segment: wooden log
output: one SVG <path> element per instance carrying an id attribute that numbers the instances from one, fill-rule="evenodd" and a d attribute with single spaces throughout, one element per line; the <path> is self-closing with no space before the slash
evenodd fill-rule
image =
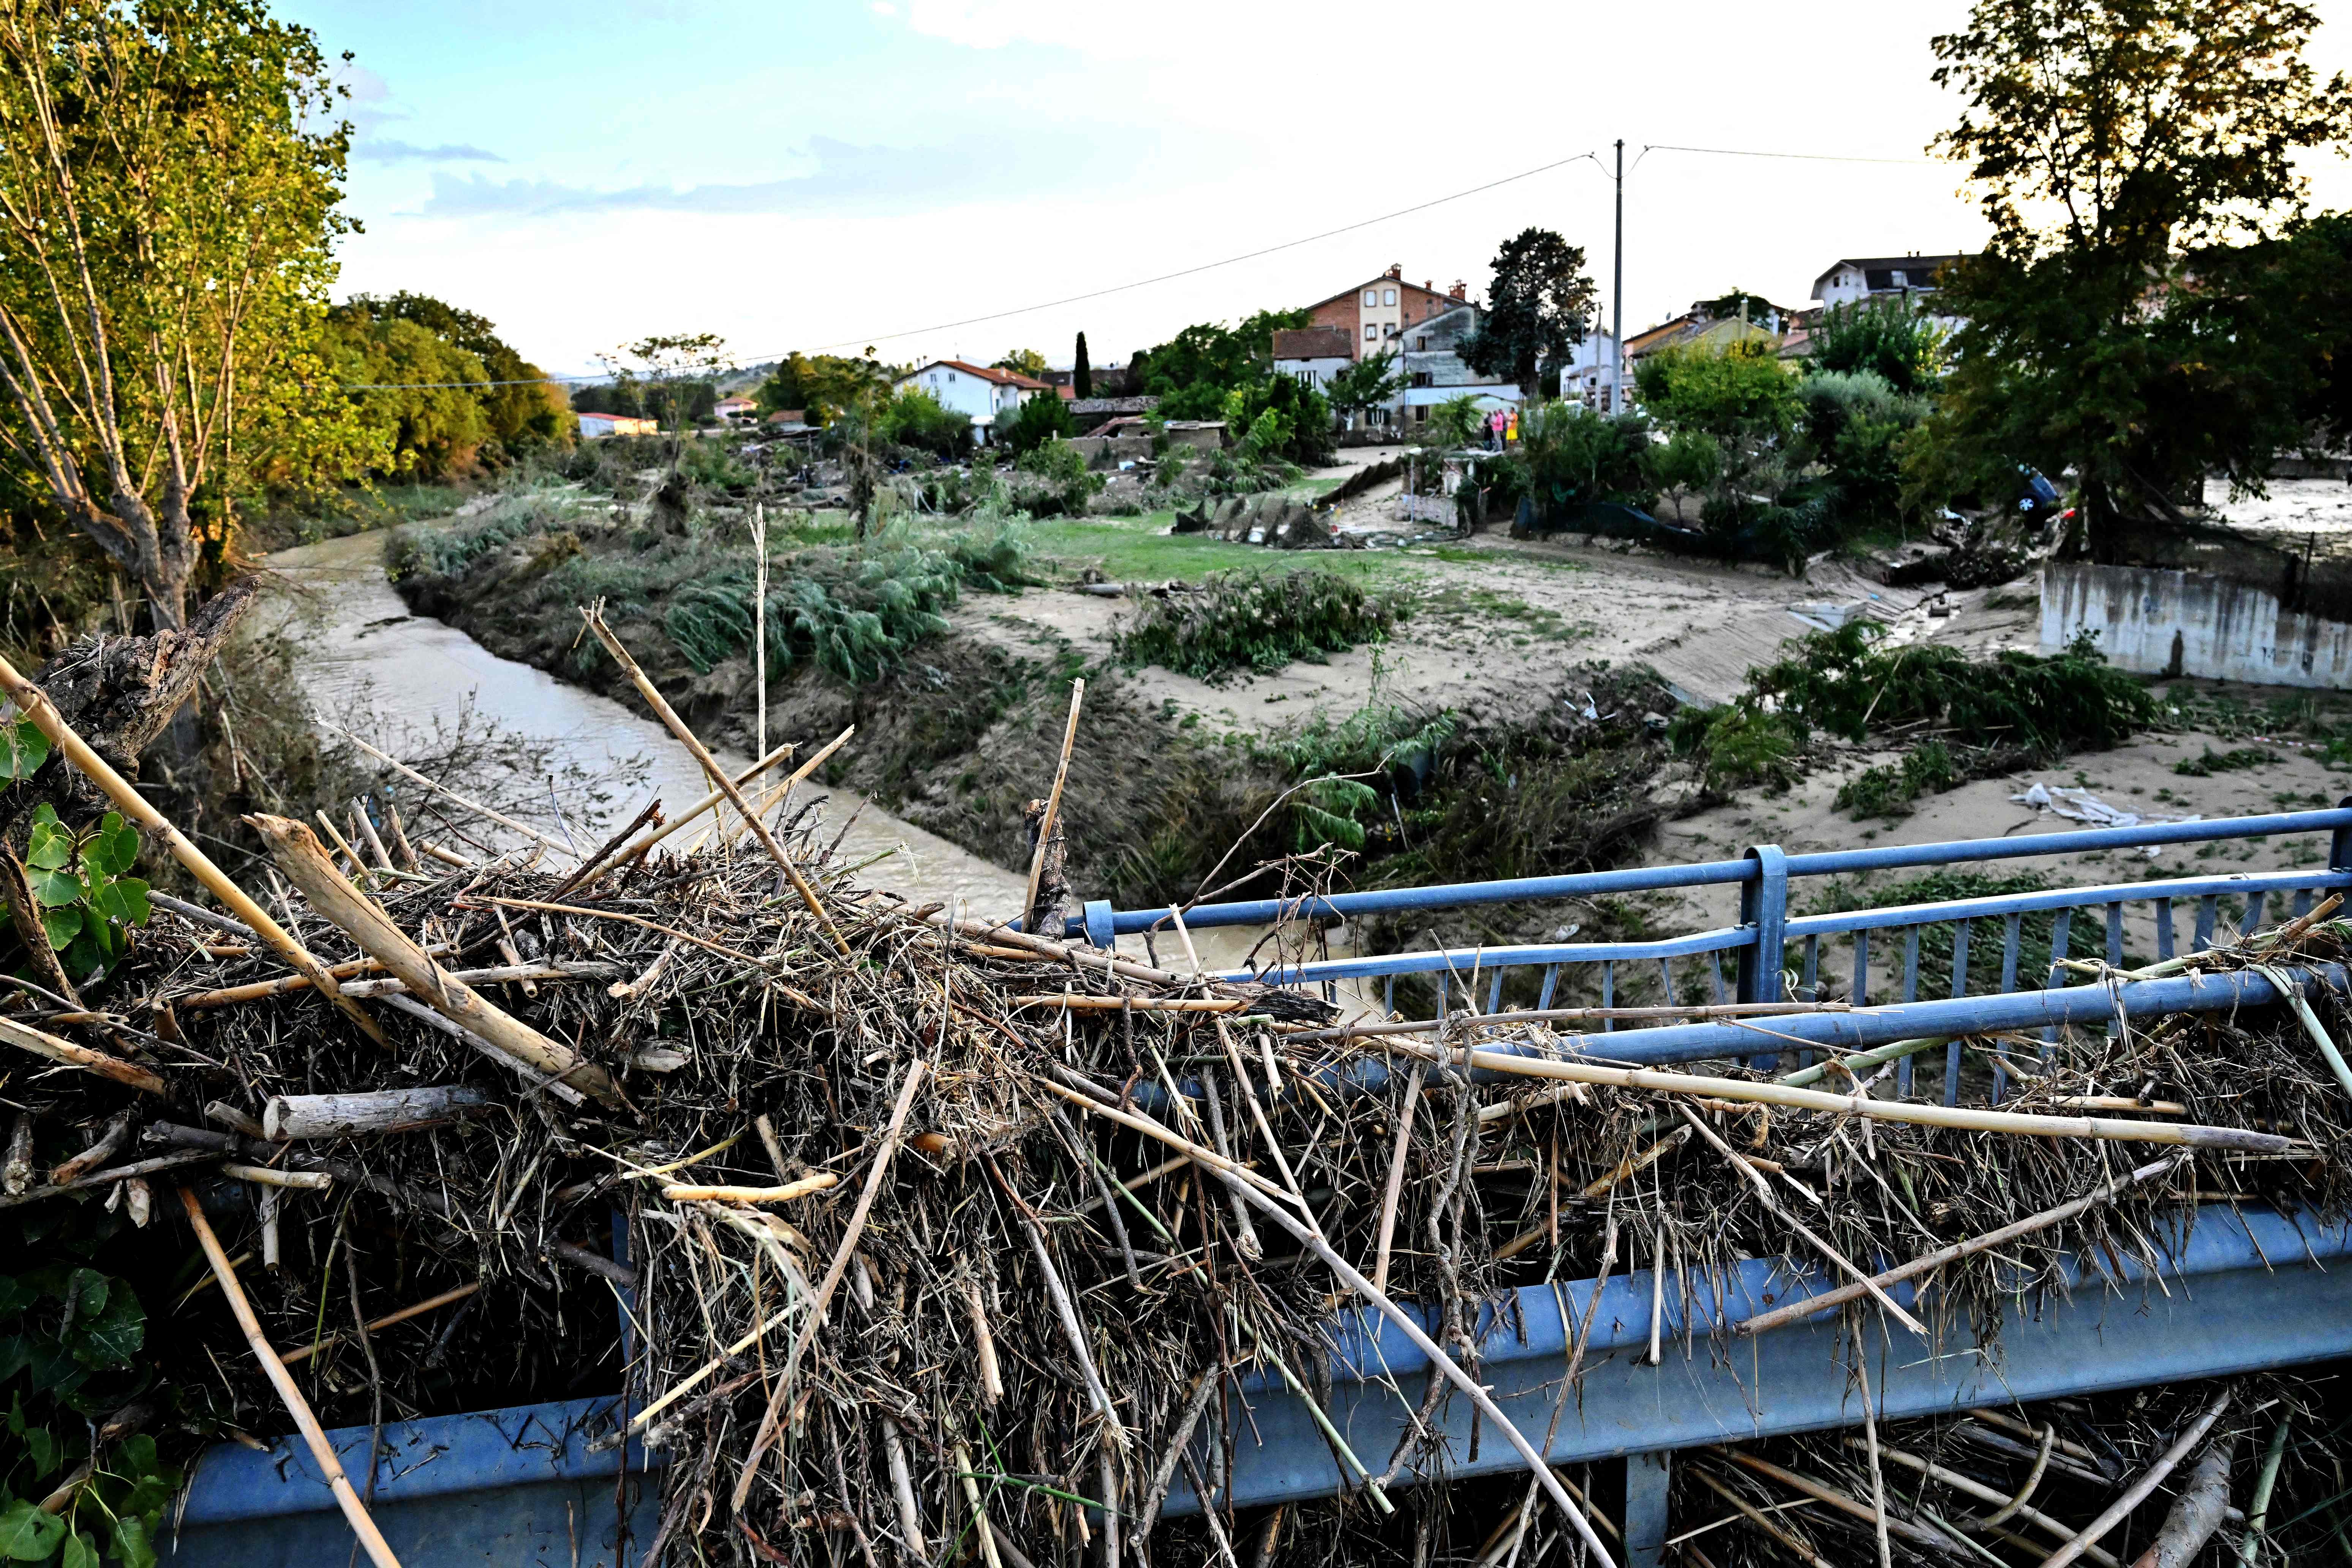
<path id="1" fill-rule="evenodd" d="M 352 1001 L 344 997 L 325 967 L 222 871 L 76 733 L 44 693 L 0 657 L 0 688 L 66 757 L 109 797 L 123 816 L 144 832 L 156 836 L 184 868 L 249 928 L 298 970 L 306 975 L 376 1044 L 389 1046 L 378 1026 Z M 159 1079 L 151 1092 L 163 1092 Z"/>
<path id="2" fill-rule="evenodd" d="M 264 1103 L 262 1121 L 265 1136 L 273 1142 L 292 1139 L 330 1138 L 410 1131 L 448 1121 L 496 1102 L 488 1091 L 454 1085 L 341 1094 L 273 1096 Z"/>
<path id="3" fill-rule="evenodd" d="M 158 1156 L 83 1176 L 66 1185 L 47 1184 L 0 1196 L 0 1209 L 18 1206 L 76 1191 L 85 1191 L 182 1166 L 212 1161 L 220 1155 L 209 1151 L 194 1151 Z"/>
<path id="4" fill-rule="evenodd" d="M 4 1157 L 0 1157 L 0 1194 L 12 1195 L 25 1192 L 32 1185 L 35 1170 L 33 1163 L 35 1113 L 28 1110 L 21 1110 L 15 1118 Z"/>
<path id="5" fill-rule="evenodd" d="M 831 1173 L 818 1173 L 782 1185 L 773 1186 L 665 1184 L 660 1194 L 667 1201 L 705 1201 L 741 1205 L 761 1205 L 792 1201 L 837 1185 L 840 1177 Z"/>
<path id="6" fill-rule="evenodd" d="M 86 1071 L 143 1092 L 162 1097 L 168 1093 L 163 1079 L 147 1068 L 0 1016 L 0 1041 L 48 1059 Z"/>
<path id="7" fill-rule="evenodd" d="M 2172 1504 L 2155 1541 L 2134 1563 L 2134 1568 L 2188 1568 L 2221 1526 L 2229 1502 L 2231 1460 L 2236 1440 L 2234 1434 L 2225 1434 L 2210 1447 L 2192 1469 L 2188 1482 Z"/>
<path id="8" fill-rule="evenodd" d="M 51 1184 L 69 1185 L 80 1177 L 105 1164 L 130 1140 L 131 1118 L 126 1111 L 110 1119 L 98 1139 L 87 1149 L 61 1163 L 50 1172 Z"/>
<path id="9" fill-rule="evenodd" d="M 267 1187 L 289 1190 L 325 1190 L 333 1184 L 333 1175 L 324 1171 L 292 1170 L 236 1163 L 224 1163 L 220 1169 L 224 1175 Z"/>
<path id="10" fill-rule="evenodd" d="M 1073 679 L 1066 730 L 1049 796 L 1038 805 L 1031 825 L 1033 848 L 1023 908 L 1024 930 L 1039 931 L 1045 910 L 1041 906 L 1041 895 L 1052 890 L 1051 903 L 1057 914 L 1061 896 L 1062 843 L 1055 836 L 1060 805 L 1074 746 L 1085 689 L 1084 679 Z"/>
<path id="11" fill-rule="evenodd" d="M 183 1186 L 179 1195 L 200 1244 L 257 1363 L 288 1408 L 338 1504 L 376 1568 L 400 1568 L 399 1563 L 352 1485 L 311 1410 L 266 1338 L 228 1259 L 205 1218 L 193 1192 Z"/>
<path id="12" fill-rule="evenodd" d="M 257 813 L 246 819 L 262 837 L 276 861 L 305 896 L 312 909 L 347 932 L 364 952 L 407 983 L 410 991 L 432 1008 L 518 1061 L 562 1080 L 616 1110 L 622 1103 L 604 1069 L 581 1060 L 571 1049 L 498 1009 L 438 965 L 379 909 L 336 872 L 314 836 L 299 821 Z"/>

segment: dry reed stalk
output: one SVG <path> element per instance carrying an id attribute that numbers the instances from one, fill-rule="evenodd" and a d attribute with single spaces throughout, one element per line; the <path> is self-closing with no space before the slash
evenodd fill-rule
<path id="1" fill-rule="evenodd" d="M 2233 1391 L 2225 1387 L 2202 1415 L 2100 1515 L 2044 1560 L 2042 1568 L 2065 1568 L 2127 1517 L 2203 1439 L 2231 1404 Z"/>
<path id="2" fill-rule="evenodd" d="M 226 1162 L 220 1168 L 222 1175 L 266 1187 L 289 1190 L 326 1190 L 333 1184 L 332 1175 L 325 1171 L 289 1170 Z"/>
<path id="3" fill-rule="evenodd" d="M 1417 1061 L 1412 1068 L 1397 1117 L 1377 1232 L 1373 1283 L 1376 1289 L 1385 1290 L 1389 1273 L 1395 1225 L 1415 1112 L 1425 1078 L 1425 1068 Z"/>
<path id="4" fill-rule="evenodd" d="M 1864 1522 L 1884 1522 L 1888 1531 L 1914 1546 L 1941 1555 L 1952 1555 L 1953 1543 L 1935 1531 L 1863 1503 L 1822 1483 L 1738 1449 L 1726 1447 L 1715 1450 L 1727 1459 Z"/>
<path id="5" fill-rule="evenodd" d="M 1295 1030 L 1286 1037 L 1295 1041 L 1383 1037 L 1457 1029 L 1537 1023 L 1632 1020 L 1738 1018 L 1853 1012 L 1853 1005 L 1840 1002 L 1796 1002 L 1608 1007 L 1597 1006 L 1512 1011 L 1459 1016 L 1447 1019 L 1349 1025 L 1339 1027 Z"/>
<path id="6" fill-rule="evenodd" d="M 730 1508 L 740 1513 L 766 1448 L 776 1436 L 786 1394 L 792 1387 L 798 1363 L 823 1325 L 829 1302 L 848 1267 L 870 1211 L 900 1142 L 907 1119 L 926 1074 L 927 1063 L 919 1057 L 911 1060 L 880 1144 L 830 1268 L 811 1300 L 807 1323 L 796 1338 L 777 1376 L 774 1391 L 730 1497 Z M 641 1424 L 651 1407 L 636 1418 Z"/>
<path id="7" fill-rule="evenodd" d="M 1793 1556 L 1811 1568 L 1834 1568 L 1815 1552 L 1702 1467 L 1691 1466 L 1690 1472 L 1749 1522 Z"/>
<path id="8" fill-rule="evenodd" d="M 806 908 L 845 956 L 852 951 L 803 874 L 749 804 L 735 783 L 678 715 L 604 621 L 600 604 L 581 612 L 589 629 L 622 668 L 658 719 L 690 752 L 753 831 L 760 842 L 782 870 Z"/>
<path id="9" fill-rule="evenodd" d="M 323 725 L 365 752 L 420 785 L 487 819 L 520 835 L 547 850 L 559 853 L 577 862 L 579 856 L 572 847 L 448 788 L 387 754 L 347 731 L 322 721 Z M 427 845 L 425 852 L 470 869 L 472 863 Z"/>
<path id="10" fill-rule="evenodd" d="M 80 1152 L 62 1162 L 50 1171 L 50 1184 L 67 1185 L 107 1163 L 129 1139 L 131 1129 L 131 1114 L 126 1110 L 110 1118 L 99 1137 Z"/>
<path id="11" fill-rule="evenodd" d="M 0 1040 L 30 1053 L 158 1097 L 165 1097 L 169 1090 L 162 1079 L 145 1068 L 5 1017 L 0 1017 Z"/>
<path id="12" fill-rule="evenodd" d="M 2003 1507 L 2014 1500 L 1975 1479 L 1906 1451 L 1883 1444 L 1878 1447 L 1881 1458 L 1978 1500 Z M 2063 1542 L 2075 1533 L 2067 1523 L 2031 1507 L 2020 1507 L 2012 1517 L 2021 1518 L 2053 1538 Z M 2117 1558 L 2093 1544 L 2085 1544 L 2081 1554 L 2100 1568 L 2122 1568 Z M 1850 1436 L 1843 1440 L 1846 1447 L 1862 1448 L 1863 1440 Z"/>
<path id="13" fill-rule="evenodd" d="M 1932 1252 L 1872 1277 L 1871 1282 L 1882 1289 L 2060 1223 L 2109 1202 L 2128 1188 L 2179 1169 L 2193 1156 L 2179 1153 L 2144 1166 L 2116 1178 L 2092 1193 L 1985 1234 Z M 1732 1328 L 1736 1334 L 1755 1335 L 1839 1306 L 1866 1293 L 1862 1284 L 1853 1284 L 1794 1301 L 1742 1321 Z"/>
<path id="14" fill-rule="evenodd" d="M 719 1184 L 714 1185 L 665 1184 L 660 1194 L 666 1201 L 693 1201 L 752 1205 L 793 1201 L 835 1186 L 840 1178 L 832 1173 L 818 1173 L 782 1185 L 765 1187 Z"/>
<path id="15" fill-rule="evenodd" d="M 851 724 L 784 777 L 772 784 L 761 786 L 758 810 L 763 817 L 789 800 L 792 792 L 843 747 L 856 733 L 856 725 Z M 740 826 L 727 830 L 727 842 L 732 844 L 740 835 Z"/>
<path id="16" fill-rule="evenodd" d="M 477 1281 L 441 1293 L 368 1321 L 364 1326 L 370 1333 L 398 1324 L 473 1296 L 482 1289 L 480 1282 Z M 283 1363 L 290 1367 L 352 1336 L 348 1331 L 338 1331 L 287 1353 L 280 1358 Z"/>
<path id="17" fill-rule="evenodd" d="M 1651 1090 L 1941 1127 L 2027 1136 L 2155 1142 L 2301 1157 L 2311 1146 L 2296 1139 L 2231 1128 L 2049 1116 L 1841 1096 L 1746 1080 L 1710 1078 L 1644 1068 L 1618 1068 L 1465 1047 L 1463 1055 L 1471 1068 L 1506 1074 Z M 1452 1065 L 1458 1059 L 1410 1042 L 1400 1042 L 1397 1048 L 1439 1065 Z"/>
<path id="18" fill-rule="evenodd" d="M 1728 1161 L 1747 1179 L 1765 1206 L 1828 1260 L 1862 1283 L 1862 1288 L 1889 1316 L 1923 1338 L 1932 1337 L 1927 1326 L 1895 1301 L 1864 1272 L 1833 1246 L 1801 1222 L 1783 1206 L 1762 1173 L 1712 1130 L 1697 1113 L 1685 1105 L 1676 1105 L 1688 1125 Z"/>
<path id="19" fill-rule="evenodd" d="M 1502 1434 L 1545 1487 L 1552 1501 L 1586 1544 L 1601 1568 L 1616 1568 L 1615 1562 L 1586 1517 L 1563 1489 L 1549 1466 L 1482 1386 L 1429 1336 L 1420 1322 L 1360 1272 L 1317 1233 L 1261 1188 L 1261 1179 L 1222 1162 L 1150 1119 L 1133 1116 L 1039 1079 L 1035 1081 L 1097 1115 L 1148 1133 L 1174 1147 L 1182 1148 L 1332 1269 L 1343 1284 L 1364 1297 L 1405 1334 L 1438 1374 L 1465 1395 L 1495 1429 Z"/>
<path id="20" fill-rule="evenodd" d="M 309 1405 L 267 1341 L 234 1269 L 191 1190 L 182 1186 L 179 1196 L 202 1248 L 255 1358 L 286 1405 L 341 1510 L 376 1568 L 399 1568 L 399 1563 L 350 1482 Z"/>
<path id="21" fill-rule="evenodd" d="M 110 766 L 68 724 L 47 696 L 0 656 L 0 687 L 53 745 L 113 803 L 123 816 L 143 831 L 160 837 L 179 863 L 292 966 L 304 974 L 376 1045 L 390 1047 L 379 1026 L 355 1002 L 343 997 L 322 964 L 265 911 Z"/>
<path id="22" fill-rule="evenodd" d="M 196 1151 L 152 1157 L 87 1174 L 68 1184 L 38 1186 L 0 1195 L 0 1209 L 12 1208 L 72 1192 L 86 1191 L 183 1166 L 219 1160 L 221 1154 L 213 1151 Z"/>
<path id="23" fill-rule="evenodd" d="M 349 861 L 355 874 L 365 887 L 373 889 L 376 885 L 376 879 L 367 865 L 352 847 L 341 831 L 336 828 L 324 808 L 319 808 L 314 814 L 339 852 Z"/>
<path id="24" fill-rule="evenodd" d="M 1022 910 L 1024 926 L 1034 927 L 1041 879 L 1051 845 L 1074 746 L 1085 688 L 1084 679 L 1073 679 L 1069 709 L 1054 780 L 1038 828 L 1027 877 Z"/>
<path id="25" fill-rule="evenodd" d="M 582 1061 L 573 1051 L 493 1005 L 440 967 L 379 908 L 337 874 L 313 836 L 299 822 L 258 813 L 246 819 L 263 838 L 279 867 L 301 890 L 314 910 L 339 927 L 365 952 L 408 984 L 411 992 L 452 1023 L 488 1042 L 499 1051 L 617 1110 L 623 1103 L 603 1068 Z"/>

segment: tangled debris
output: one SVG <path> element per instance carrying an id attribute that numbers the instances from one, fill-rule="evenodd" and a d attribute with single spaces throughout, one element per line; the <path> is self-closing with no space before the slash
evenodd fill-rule
<path id="1" fill-rule="evenodd" d="M 372 1420 L 624 1387 L 628 1431 L 667 1459 L 659 1526 L 644 1563 L 835 1562 L 1234 1561 L 1255 1530 L 1258 1562 L 1461 1552 L 1440 1489 L 1402 1503 L 1403 1484 L 1445 1472 L 1432 1415 L 1459 1399 L 1526 1458 L 1534 1442 L 1491 1404 L 1475 1372 L 1478 1307 L 1512 1285 L 1591 1278 L 1663 1258 L 1691 1300 L 1743 1258 L 1782 1258 L 1856 1281 L 1797 1309 L 1990 1335 L 2084 1252 L 2152 1261 L 2158 1211 L 2246 1203 L 2342 1216 L 2352 1169 L 2344 1127 L 2343 1016 L 2200 1016 L 2043 1043 L 1990 1040 L 2021 1086 L 1998 1110 L 1869 1098 L 1903 1053 L 1890 1047 L 1771 1079 L 1732 1062 L 1699 1073 L 1611 1068 L 1593 1005 L 1412 1024 L 1350 1017 L 1319 998 L 1066 945 L 856 884 L 791 784 L 726 778 L 647 684 L 649 700 L 719 783 L 699 814 L 646 815 L 588 855 L 538 833 L 501 858 L 381 834 L 254 818 L 282 877 L 270 910 L 218 875 L 11 668 L 7 692 L 80 774 L 204 881 L 226 910 L 163 910 L 98 994 L 77 1004 L 34 986 L 0 1015 L 0 1040 L 51 1067 L 6 1078 L 16 1119 L 2 1205 L 28 1212 L 103 1203 L 142 1228 L 185 1209 L 219 1289 L 184 1267 L 177 1311 L 148 1320 L 173 1426 L 191 1434 Z M 1320 1512 L 1160 1521 L 1172 1488 L 1219 1499 L 1250 1426 L 1229 1378 L 1268 1370 L 1302 1393 L 1326 1379 L 1335 1312 L 1378 1310 L 1433 1355 L 1419 1436 L 1385 1455 L 1334 1449 L 1353 1487 Z M 1685 1552 L 1692 1562 L 1826 1561 L 1804 1531 L 1845 1529 L 1851 1510 L 1789 1523 L 1751 1499 L 1784 1482 L 1752 1455 L 1693 1473 L 1744 1522 Z M 1612 1525 L 1551 1468 L 1535 1464 L 1504 1530 L 1515 1560 L 1613 1561 Z M 1815 1437 L 1781 1467 L 1882 1518 L 1907 1552 L 2013 1561 L 1998 1530 L 1958 1547 L 1855 1478 L 1848 1447 Z M 2343 961 L 2347 942 L 2329 907 L 2198 957 L 2208 971 Z M 1909 1310 L 1885 1293 L 1917 1266 L 1864 1275 L 1881 1259 L 1931 1259 L 1940 1288 Z M 1627 1026 L 1742 1008 L 1618 1009 Z M 1888 1428 L 1879 1457 L 1942 1446 Z M 365 1499 L 338 1493 L 365 1542 Z"/>

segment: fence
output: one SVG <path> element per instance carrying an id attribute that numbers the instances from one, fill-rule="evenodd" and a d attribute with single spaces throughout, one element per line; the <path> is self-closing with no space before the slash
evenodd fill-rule
<path id="1" fill-rule="evenodd" d="M 2352 888 L 2352 796 L 2330 810 L 1792 855 L 1761 844 L 1737 859 L 1541 878 L 1196 906 L 1181 911 L 1189 929 L 1265 925 L 1720 886 L 1738 889 L 1738 924 L 1657 940 L 1428 950 L 1301 962 L 1219 976 L 1332 989 L 1341 981 L 1381 981 L 1385 1010 L 1394 1012 L 1399 976 L 1433 976 L 1438 1017 L 1457 1004 L 1498 1012 L 1507 973 L 1531 969 L 1539 975 L 1537 1009 L 1551 1008 L 1565 971 L 1592 971 L 1601 1009 L 1616 1005 L 1621 970 L 1655 965 L 1668 1005 L 1676 1005 L 1675 961 L 1696 961 L 1711 1003 L 1820 999 L 1829 976 L 1849 977 L 1848 1002 L 1919 1004 L 1927 939 L 1948 942 L 1949 1007 L 1888 1016 L 1879 1028 L 1937 1023 L 1950 1034 L 2038 1027 L 2051 1040 L 2061 1025 L 2100 1017 L 2114 1006 L 2104 989 L 2069 996 L 2050 994 L 2126 967 L 2126 910 L 2146 905 L 2158 964 L 2182 956 L 2180 911 L 2189 910 L 2187 953 L 2210 948 L 2225 924 L 2240 931 L 2305 913 L 2330 891 Z M 2283 871 L 2193 875 L 1791 916 L 1791 888 L 1804 879 L 2191 844 L 2243 844 L 2285 835 L 2327 835 L 2325 866 Z M 1873 1032 L 1835 1015 L 1757 1025 L 1657 1026 L 1612 1046 L 1612 1058 L 1661 1061 L 1742 1054 L 1769 1067 L 1782 1039 L 1801 1050 Z M 1165 908 L 1122 911 L 1097 900 L 1066 923 L 1067 933 L 1107 947 L 1118 936 L 1171 929 L 1174 912 Z M 2252 1001 L 2246 982 L 2141 988 L 2135 1006 L 2157 1011 Z M 1961 1087 L 1962 1048 L 1957 1037 L 1945 1050 L 1942 1097 L 1956 1104 Z M 2005 1059 L 1991 1058 L 1990 1100 L 1998 1104 L 2008 1089 Z M 1912 1092 L 1912 1058 L 1899 1067 L 1898 1092 Z M 1997 962 L 1978 933 L 1998 931 Z M 1619 1033 L 1619 1019 L 1601 1019 L 1601 1033 Z"/>

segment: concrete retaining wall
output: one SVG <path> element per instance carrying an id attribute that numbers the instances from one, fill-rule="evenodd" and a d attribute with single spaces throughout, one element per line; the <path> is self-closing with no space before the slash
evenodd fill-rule
<path id="1" fill-rule="evenodd" d="M 2041 577 L 2042 644 L 2055 650 L 2085 627 L 2098 634 L 2098 647 L 2114 665 L 2130 671 L 2335 689 L 2352 689 L 2352 625 L 2283 610 L 2277 596 L 2250 585 L 2200 574 L 2137 567 L 2049 563 Z"/>

